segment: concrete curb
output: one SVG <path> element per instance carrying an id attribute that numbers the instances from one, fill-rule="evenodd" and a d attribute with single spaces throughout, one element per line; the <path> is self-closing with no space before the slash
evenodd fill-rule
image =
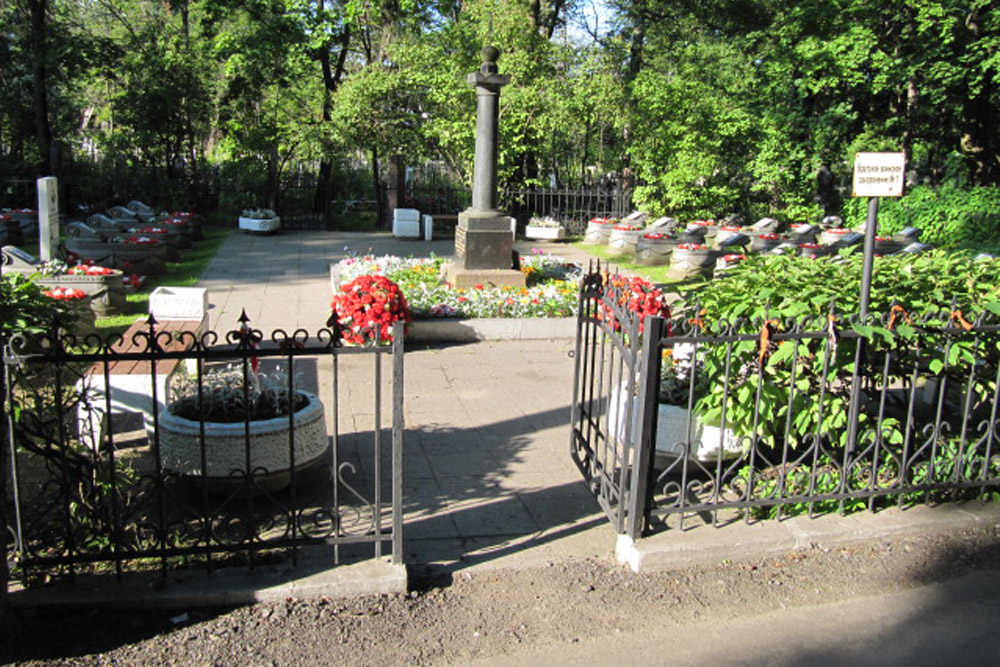
<path id="1" fill-rule="evenodd" d="M 571 339 L 575 337 L 577 320 L 574 316 L 567 318 L 534 318 L 528 319 L 500 318 L 450 319 L 416 320 L 409 325 L 406 337 L 407 342 L 468 342 L 502 340 L 530 340 Z"/>
<path id="2" fill-rule="evenodd" d="M 696 525 L 682 531 L 675 528 L 637 541 L 619 534 L 615 550 L 619 562 L 628 566 L 635 572 L 668 570 L 696 565 L 713 564 L 728 560 L 744 560 L 816 548 L 831 548 L 880 539 L 967 530 L 1000 526 L 1000 504 L 983 504 L 969 502 L 963 504 L 915 507 L 904 510 L 893 508 L 873 514 L 864 512 L 846 516 L 824 515 L 811 519 L 806 515 L 780 521 L 764 521 L 748 524 L 741 522 L 719 527 Z"/>
<path id="3" fill-rule="evenodd" d="M 209 573 L 201 569 L 170 571 L 166 584 L 161 586 L 158 573 L 127 573 L 119 583 L 113 575 L 78 576 L 74 585 L 62 584 L 50 588 L 14 589 L 8 595 L 9 606 L 24 608 L 52 605 L 118 608 L 150 608 L 173 609 L 250 604 L 260 602 L 274 602 L 292 598 L 335 598 L 406 593 L 408 583 L 405 565 L 393 565 L 388 559 L 370 560 L 352 564 L 333 565 L 328 558 L 310 558 L 294 567 L 287 564 L 258 566 L 253 572 L 243 568 L 219 569 Z"/>

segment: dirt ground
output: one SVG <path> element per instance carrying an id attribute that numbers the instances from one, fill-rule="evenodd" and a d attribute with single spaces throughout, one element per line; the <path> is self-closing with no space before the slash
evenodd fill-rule
<path id="1" fill-rule="evenodd" d="M 27 664 L 120 665 L 461 664 L 542 649 L 555 657 L 568 644 L 609 641 L 625 632 L 632 636 L 645 630 L 768 614 L 778 609 L 800 608 L 912 589 L 1000 566 L 1000 530 L 995 529 L 884 540 L 830 550 L 817 549 L 744 562 L 732 561 L 668 572 L 638 575 L 612 562 L 593 560 L 552 563 L 540 569 L 464 571 L 423 568 L 411 573 L 412 590 L 406 595 L 342 599 L 296 600 L 226 609 L 175 611 L 114 611 L 47 609 L 16 611 L 4 629 L 4 660 Z"/>

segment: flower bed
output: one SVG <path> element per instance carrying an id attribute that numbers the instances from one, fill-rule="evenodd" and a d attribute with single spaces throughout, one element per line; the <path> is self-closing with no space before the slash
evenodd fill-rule
<path id="1" fill-rule="evenodd" d="M 344 285 L 361 276 L 370 275 L 382 275 L 398 285 L 405 296 L 411 315 L 415 318 L 524 318 L 567 317 L 575 314 L 578 306 L 578 291 L 582 268 L 559 257 L 543 254 L 522 257 L 521 269 L 526 275 L 527 286 L 523 287 L 495 287 L 480 283 L 469 289 L 456 289 L 444 282 L 441 270 L 443 260 L 439 258 L 403 258 L 396 256 L 375 256 L 354 257 L 343 260 L 333 267 L 337 282 Z"/>

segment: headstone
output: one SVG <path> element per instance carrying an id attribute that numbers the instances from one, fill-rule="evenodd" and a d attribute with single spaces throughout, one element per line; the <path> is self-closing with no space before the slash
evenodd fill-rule
<path id="1" fill-rule="evenodd" d="M 39 259 L 15 246 L 7 245 L 2 248 L 2 271 L 6 272 L 10 271 L 22 273 L 33 273 L 38 271 Z"/>
<path id="2" fill-rule="evenodd" d="M 99 241 L 103 241 L 104 237 L 96 230 L 92 227 L 84 223 L 75 221 L 67 224 L 66 229 L 68 236 Z"/>
<path id="3" fill-rule="evenodd" d="M 134 224 L 138 222 L 138 216 L 135 212 L 125 207 L 119 206 L 114 206 L 108 210 L 108 215 L 113 219 L 119 219 L 127 222 L 131 224 Z"/>
<path id="4" fill-rule="evenodd" d="M 775 233 L 779 231 L 781 224 L 778 220 L 771 218 L 762 218 L 751 226 L 752 230 L 757 233 Z"/>
<path id="5" fill-rule="evenodd" d="M 842 236 L 841 238 L 830 245 L 835 248 L 842 248 L 849 247 L 861 244 L 864 240 L 864 235 L 856 232 L 851 232 Z"/>
<path id="6" fill-rule="evenodd" d="M 720 248 L 728 248 L 745 247 L 751 240 L 747 234 L 741 233 L 734 233 L 718 243 Z"/>
<path id="7" fill-rule="evenodd" d="M 839 228 L 843 226 L 843 221 L 841 217 L 833 215 L 831 216 L 827 216 L 822 219 L 821 224 L 824 228 Z"/>
<path id="8" fill-rule="evenodd" d="M 86 224 L 96 230 L 112 231 L 117 233 L 126 231 L 129 226 L 122 221 L 116 221 L 104 214 L 98 213 L 92 215 L 87 218 Z"/>
<path id="9" fill-rule="evenodd" d="M 665 216 L 658 218 L 652 222 L 647 226 L 647 230 L 652 231 L 652 230 L 661 231 L 667 231 L 676 226 L 676 220 L 669 216 Z"/>
<path id="10" fill-rule="evenodd" d="M 56 258 L 59 240 L 59 215 L 58 192 L 58 181 L 56 177 L 44 177 L 37 180 L 39 231 L 39 250 L 42 261 L 48 261 Z"/>
<path id="11" fill-rule="evenodd" d="M 923 230 L 911 226 L 907 226 L 902 230 L 893 235 L 893 240 L 903 242 L 917 242 Z"/>
<path id="12" fill-rule="evenodd" d="M 918 242 L 914 242 L 903 248 L 900 252 L 909 253 L 913 253 L 913 254 L 930 250 L 934 247 L 929 244 Z M 977 255 L 975 259 L 980 259 L 982 255 Z"/>
<path id="13" fill-rule="evenodd" d="M 678 235 L 679 243 L 691 243 L 704 244 L 707 230 L 703 227 L 695 227 L 693 228 L 689 228 L 683 231 Z"/>

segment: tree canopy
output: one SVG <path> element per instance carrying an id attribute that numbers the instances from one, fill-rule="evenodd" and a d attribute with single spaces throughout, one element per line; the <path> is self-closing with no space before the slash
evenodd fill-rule
<path id="1" fill-rule="evenodd" d="M 78 198 L 98 201 L 136 194 L 123 174 L 139 173 L 172 187 L 177 199 L 207 197 L 206 206 L 278 205 L 285 176 L 308 173 L 317 209 L 327 206 L 351 165 L 379 178 L 381 164 L 394 155 L 411 165 L 434 162 L 468 183 L 473 156 L 475 96 L 464 77 L 478 67 L 481 47 L 492 43 L 501 49 L 500 69 L 512 79 L 501 95 L 500 179 L 517 186 L 581 181 L 613 174 L 634 187 L 635 204 L 656 213 L 721 216 L 731 212 L 810 218 L 817 216 L 816 171 L 825 163 L 844 182 L 857 150 L 905 151 L 911 183 L 996 186 L 1000 178 L 1000 9 L 990 0 L 614 0 L 596 6 L 575 0 L 13 0 L 0 5 L 0 177 L 5 183 L 0 205 L 17 205 L 15 184 L 45 174 L 72 175 Z M 206 173 L 221 181 L 220 192 L 205 191 Z"/>

